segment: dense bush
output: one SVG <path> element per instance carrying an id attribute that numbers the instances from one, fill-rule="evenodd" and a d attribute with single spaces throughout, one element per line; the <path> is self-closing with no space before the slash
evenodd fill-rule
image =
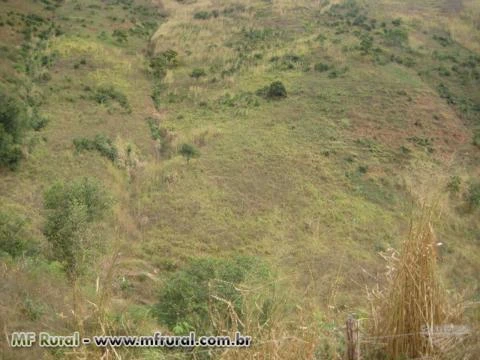
<path id="1" fill-rule="evenodd" d="M 149 127 L 152 139 L 157 140 L 159 147 L 159 151 L 161 155 L 169 155 L 172 151 L 172 142 L 174 135 L 164 127 L 159 127 L 155 119 L 149 117 L 146 119 Z"/>
<path id="2" fill-rule="evenodd" d="M 192 262 L 185 268 L 177 271 L 170 276 L 160 290 L 159 301 L 154 307 L 153 313 L 158 320 L 177 332 L 187 332 L 192 329 L 207 335 L 212 332 L 212 326 L 209 315 L 211 313 L 222 314 L 225 319 L 229 319 L 229 310 L 225 302 L 213 300 L 212 295 L 231 303 L 236 313 L 241 317 L 243 297 L 235 288 L 240 284 L 257 279 L 267 279 L 270 275 L 268 268 L 255 258 L 247 257 L 239 257 L 232 259 L 198 259 Z"/>
<path id="3" fill-rule="evenodd" d="M 49 120 L 49 119 L 39 114 L 38 111 L 34 111 L 30 119 L 30 126 L 36 131 L 38 131 L 42 129 L 48 124 Z"/>
<path id="4" fill-rule="evenodd" d="M 131 111 L 129 102 L 126 96 L 121 92 L 117 90 L 112 86 L 101 86 L 94 91 L 92 97 L 97 103 L 102 104 L 107 104 L 112 100 L 117 102 L 123 108 L 128 111 Z"/>
<path id="5" fill-rule="evenodd" d="M 218 10 L 214 10 L 210 12 L 208 11 L 201 11 L 194 13 L 194 19 L 206 20 L 211 18 L 213 17 L 215 18 L 219 16 L 219 12 Z"/>
<path id="6" fill-rule="evenodd" d="M 199 156 L 200 154 L 198 150 L 194 145 L 186 143 L 185 143 L 180 147 L 179 152 L 185 159 L 186 157 L 187 162 L 189 162 L 191 158 L 194 158 Z"/>
<path id="7" fill-rule="evenodd" d="M 480 206 L 480 183 L 477 183 L 470 185 L 469 190 L 467 196 L 467 202 L 469 207 L 471 211 L 478 209 Z"/>
<path id="8" fill-rule="evenodd" d="M 52 244 L 53 257 L 63 264 L 70 279 L 74 280 L 81 274 L 88 259 L 86 253 L 90 249 L 89 242 L 92 238 L 88 232 L 90 224 L 102 219 L 110 204 L 110 199 L 101 185 L 95 180 L 85 178 L 69 183 L 57 182 L 44 193 L 44 204 L 48 212 L 44 233 L 47 239 Z"/>
<path id="9" fill-rule="evenodd" d="M 197 79 L 201 77 L 206 76 L 206 73 L 204 69 L 200 68 L 194 68 L 191 73 L 190 76 L 196 79 Z"/>
<path id="10" fill-rule="evenodd" d="M 103 156 L 107 157 L 109 160 L 114 161 L 117 159 L 118 155 L 117 149 L 110 138 L 102 134 L 97 134 L 93 140 L 85 138 L 75 138 L 73 141 L 76 151 L 79 152 L 86 150 L 96 150 Z"/>
<path id="11" fill-rule="evenodd" d="M 328 64 L 324 63 L 318 63 L 314 65 L 314 70 L 318 72 L 325 72 L 329 70 L 330 68 L 330 66 Z"/>
<path id="12" fill-rule="evenodd" d="M 408 41 L 408 34 L 406 30 L 399 28 L 393 28 L 395 29 L 391 29 L 385 30 L 384 34 L 384 38 L 387 45 L 392 46 L 401 47 L 405 45 Z"/>
<path id="13" fill-rule="evenodd" d="M 178 53 L 175 51 L 170 49 L 155 56 L 151 57 L 150 62 L 150 67 L 152 71 L 154 76 L 158 79 L 162 79 L 165 75 L 167 69 L 172 68 L 178 66 L 178 58 L 177 60 Z"/>
<path id="14" fill-rule="evenodd" d="M 456 176 L 451 176 L 449 181 L 447 184 L 447 190 L 449 190 L 449 192 L 453 194 L 457 194 L 460 190 L 461 186 L 461 179 L 460 177 L 455 175 Z"/>
<path id="15" fill-rule="evenodd" d="M 12 169 L 16 168 L 22 156 L 20 145 L 23 133 L 26 127 L 26 124 L 24 114 L 20 105 L 16 100 L 0 92 L 0 166 Z"/>
<path id="16" fill-rule="evenodd" d="M 3 252 L 7 253 L 13 257 L 19 256 L 32 249 L 33 245 L 27 231 L 25 230 L 26 219 L 15 214 L 8 212 L 0 211 L 0 254 Z"/>
<path id="17" fill-rule="evenodd" d="M 478 131 L 474 134 L 473 140 L 473 144 L 478 147 L 480 148 L 480 130 L 476 130 Z"/>
<path id="18" fill-rule="evenodd" d="M 287 97 L 287 91 L 284 85 L 281 81 L 276 81 L 265 87 L 258 90 L 256 91 L 257 95 L 264 97 L 268 99 L 279 99 Z"/>

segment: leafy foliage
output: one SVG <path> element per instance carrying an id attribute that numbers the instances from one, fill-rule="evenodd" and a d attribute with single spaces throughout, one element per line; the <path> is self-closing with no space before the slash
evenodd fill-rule
<path id="1" fill-rule="evenodd" d="M 186 143 L 184 143 L 180 148 L 179 152 L 182 156 L 186 158 L 187 162 L 189 162 L 191 158 L 194 158 L 200 156 L 200 154 L 198 150 L 194 145 Z"/>
<path id="2" fill-rule="evenodd" d="M 93 140 L 90 140 L 86 138 L 75 138 L 73 141 L 76 151 L 79 152 L 85 150 L 96 150 L 103 156 L 107 157 L 109 160 L 114 161 L 118 158 L 118 153 L 117 149 L 110 138 L 102 134 L 97 134 Z"/>
<path id="3" fill-rule="evenodd" d="M 268 99 L 279 99 L 287 97 L 287 91 L 284 85 L 281 81 L 276 81 L 265 87 L 258 90 L 257 91 L 257 95 L 264 97 Z"/>
<path id="4" fill-rule="evenodd" d="M 130 105 L 126 96 L 121 92 L 117 90 L 112 86 L 102 86 L 97 88 L 92 96 L 95 101 L 100 104 L 107 104 L 111 101 L 116 101 L 121 107 L 130 112 L 131 110 Z"/>
<path id="5" fill-rule="evenodd" d="M 172 68 L 178 66 L 178 57 L 177 59 L 178 53 L 175 51 L 170 49 L 155 56 L 150 59 L 150 67 L 152 70 L 154 77 L 158 79 L 162 79 L 165 75 L 167 69 Z"/>
<path id="6" fill-rule="evenodd" d="M 267 279 L 270 275 L 268 268 L 257 259 L 250 257 L 237 257 L 233 259 L 215 259 L 209 258 L 193 260 L 186 268 L 177 271 L 170 276 L 160 290 L 158 302 L 154 308 L 154 314 L 157 319 L 171 328 L 181 328 L 185 329 L 192 328 L 199 332 L 206 334 L 212 331 L 209 315 L 210 311 L 222 314 L 228 319 L 228 308 L 224 302 L 212 302 L 212 295 L 231 303 L 236 313 L 241 315 L 243 298 L 234 287 L 249 280 L 258 279 Z"/>
<path id="7" fill-rule="evenodd" d="M 19 103 L 14 99 L 2 93 L 0 96 L 0 166 L 15 169 L 22 157 L 22 154 L 20 146 L 23 134 L 26 127 L 25 118 Z"/>
<path id="8" fill-rule="evenodd" d="M 33 244 L 25 228 L 26 223 L 26 219 L 13 213 L 8 213 L 0 210 L 0 254 L 3 252 L 7 253 L 13 257 L 19 256 L 30 250 L 33 248 Z"/>
<path id="9" fill-rule="evenodd" d="M 197 79 L 201 77 L 206 76 L 206 73 L 204 69 L 200 68 L 194 68 L 191 73 L 190 76 L 196 79 Z"/>
<path id="10" fill-rule="evenodd" d="M 472 211 L 478 209 L 480 206 L 480 183 L 470 184 L 469 190 L 467 196 L 467 202 L 469 207 Z"/>
<path id="11" fill-rule="evenodd" d="M 106 211 L 110 206 L 111 201 L 105 190 L 97 181 L 88 178 L 84 178 L 70 183 L 57 182 L 46 191 L 44 197 L 44 204 L 48 212 L 44 233 L 47 239 L 52 245 L 54 258 L 64 264 L 65 269 L 70 280 L 75 280 L 84 270 L 87 259 L 86 255 L 91 237 L 88 231 L 89 225 L 102 219 Z"/>

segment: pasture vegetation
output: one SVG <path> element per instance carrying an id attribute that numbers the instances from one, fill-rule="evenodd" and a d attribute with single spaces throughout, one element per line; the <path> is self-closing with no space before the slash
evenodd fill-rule
<path id="1" fill-rule="evenodd" d="M 473 304 L 461 322 L 478 331 L 480 202 L 480 7 L 477 1 L 349 0 L 294 1 L 232 0 L 5 0 L 0 3 L 0 197 L 1 326 L 7 333 L 18 330 L 47 331 L 64 334 L 79 330 L 84 334 L 147 335 L 159 330 L 165 333 L 233 334 L 237 330 L 254 338 L 252 349 L 193 351 L 121 348 L 104 352 L 89 346 L 67 351 L 35 347 L 18 351 L 0 341 L 1 359 L 125 358 L 138 359 L 341 359 L 345 349 L 343 324 L 349 314 L 371 318 L 365 287 L 375 286 L 386 264 L 378 252 L 401 248 L 416 207 L 427 199 L 440 203 L 442 217 L 428 219 L 436 234 L 422 221 L 430 239 L 439 239 L 437 274 L 450 294 L 462 294 Z M 479 349 L 467 344 L 463 359 L 478 359 Z M 368 350 L 379 358 L 394 353 L 381 348 Z M 383 317 L 378 324 L 395 322 Z"/>

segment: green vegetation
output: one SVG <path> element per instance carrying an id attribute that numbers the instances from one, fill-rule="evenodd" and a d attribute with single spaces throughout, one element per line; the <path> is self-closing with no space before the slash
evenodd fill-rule
<path id="1" fill-rule="evenodd" d="M 110 205 L 110 200 L 105 191 L 97 181 L 86 178 L 69 183 L 57 182 L 45 192 L 44 201 L 45 207 L 48 211 L 44 232 L 47 239 L 52 246 L 52 256 L 63 264 L 70 280 L 75 281 L 84 270 L 91 255 L 87 257 L 87 252 L 91 252 L 94 235 L 90 230 L 90 225 L 102 219 Z"/>
<path id="2" fill-rule="evenodd" d="M 284 85 L 281 81 L 276 81 L 265 87 L 258 90 L 256 91 L 257 95 L 261 96 L 267 99 L 281 99 L 287 97 L 287 91 Z"/>
<path id="3" fill-rule="evenodd" d="M 201 77 L 206 76 L 206 73 L 204 69 L 200 68 L 194 68 L 191 73 L 190 75 L 192 78 L 199 79 Z"/>
<path id="4" fill-rule="evenodd" d="M 456 175 L 454 176 L 452 176 L 447 184 L 447 188 L 452 194 L 456 194 L 460 192 L 462 182 L 460 177 Z"/>
<path id="5" fill-rule="evenodd" d="M 480 207 L 480 183 L 475 183 L 470 185 L 467 196 L 467 202 L 470 209 L 471 210 L 475 210 Z"/>
<path id="6" fill-rule="evenodd" d="M 179 150 L 179 152 L 189 163 L 190 159 L 195 158 L 200 156 L 200 154 L 198 150 L 194 145 L 186 143 L 182 144 Z"/>
<path id="7" fill-rule="evenodd" d="M 124 109 L 128 112 L 131 112 L 131 108 L 127 98 L 123 93 L 117 90 L 112 86 L 101 86 L 94 90 L 91 98 L 99 104 L 104 104 L 108 105 L 111 101 L 115 101 Z"/>
<path id="8" fill-rule="evenodd" d="M 238 292 L 237 287 L 247 282 L 258 283 L 270 280 L 270 273 L 266 265 L 257 259 L 246 257 L 238 257 L 233 259 L 214 259 L 210 258 L 194 260 L 186 267 L 177 271 L 171 275 L 160 289 L 158 301 L 154 308 L 154 313 L 160 322 L 168 325 L 170 329 L 179 334 L 185 334 L 193 330 L 203 334 L 214 334 L 210 314 L 213 313 L 218 314 L 219 318 L 228 318 L 231 311 L 235 311 L 240 317 L 239 321 L 245 321 L 246 314 L 242 314 L 244 297 Z M 220 300 L 212 302 L 212 297 Z M 229 308 L 228 303 L 233 305 L 233 309 Z M 269 314 L 264 314 L 267 319 Z"/>
<path id="9" fill-rule="evenodd" d="M 12 98 L 0 93 L 0 166 L 15 169 L 22 157 L 21 144 L 23 133 L 26 127 L 25 121 L 19 103 Z"/>
<path id="10" fill-rule="evenodd" d="M 381 272 L 392 249 L 401 251 L 410 224 L 415 222 L 418 208 L 437 203 L 442 216 L 432 216 L 426 229 L 434 228 L 437 256 L 438 276 L 455 302 L 478 303 L 479 250 L 478 189 L 480 135 L 480 33 L 476 26 L 480 12 L 478 1 L 349 0 L 329 1 L 150 0 L 14 1 L 0 1 L 0 219 L 0 322 L 7 332 L 22 328 L 64 334 L 80 331 L 84 336 L 165 333 L 187 334 L 192 329 L 210 334 L 231 335 L 237 330 L 254 338 L 250 349 L 159 349 L 133 348 L 98 349 L 92 346 L 66 350 L 35 347 L 19 352 L 0 341 L 0 354 L 7 359 L 121 358 L 126 359 L 226 360 L 249 359 L 344 359 L 346 318 L 353 313 L 362 319 L 362 337 L 371 340 L 371 298 L 382 294 L 389 283 Z M 363 358 L 385 359 L 388 340 L 362 343 Z M 461 344 L 462 355 L 445 354 L 437 360 L 475 359 L 474 334 Z M 473 307 L 458 321 L 444 321 L 478 329 L 478 311 Z M 387 303 L 400 310 L 403 304 L 420 307 L 426 304 L 407 302 L 410 291 L 403 288 L 406 299 L 393 295 Z M 380 324 L 394 332 L 403 328 L 392 323 L 394 308 L 385 308 Z M 420 316 L 405 320 L 418 328 Z M 364 288 L 375 289 L 379 288 L 367 298 Z"/>
<path id="11" fill-rule="evenodd" d="M 0 255 L 6 253 L 13 257 L 21 256 L 30 251 L 35 247 L 25 227 L 27 220 L 14 213 L 9 213 L 1 211 L 0 214 Z"/>
<path id="12" fill-rule="evenodd" d="M 210 11 L 201 11 L 194 13 L 193 18 L 195 19 L 206 20 L 212 18 L 212 17 L 215 18 L 219 16 L 219 12 L 218 10 L 217 10 Z"/>
<path id="13" fill-rule="evenodd" d="M 99 152 L 103 156 L 107 158 L 113 162 L 117 159 L 118 155 L 118 151 L 110 138 L 102 134 L 97 134 L 93 140 L 90 140 L 86 138 L 75 138 L 73 141 L 76 151 L 79 152 L 86 150 L 95 150 Z"/>

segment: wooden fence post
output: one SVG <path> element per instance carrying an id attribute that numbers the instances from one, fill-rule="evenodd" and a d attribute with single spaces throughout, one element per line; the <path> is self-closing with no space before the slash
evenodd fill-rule
<path id="1" fill-rule="evenodd" d="M 359 332 L 359 328 L 358 321 L 350 314 L 346 322 L 346 360 L 360 360 L 360 351 Z"/>

